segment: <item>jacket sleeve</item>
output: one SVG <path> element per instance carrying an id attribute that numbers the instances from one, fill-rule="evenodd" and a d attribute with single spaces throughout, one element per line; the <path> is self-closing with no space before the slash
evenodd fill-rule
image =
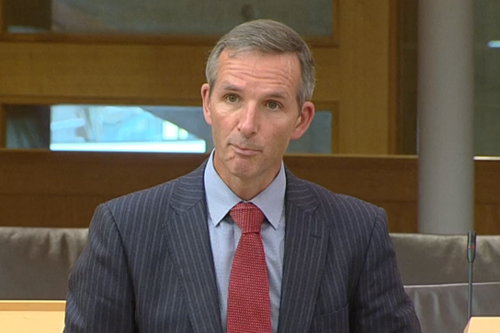
<path id="1" fill-rule="evenodd" d="M 101 332 L 112 333 L 130 333 L 135 332 L 134 310 L 134 301 L 133 290 L 127 267 L 127 262 L 121 238 L 114 219 L 109 209 L 103 204 L 97 208 L 89 229 L 89 242 L 79 258 L 69 280 L 69 290 L 67 298 L 65 325 L 64 333 L 97 333 Z"/>
<path id="2" fill-rule="evenodd" d="M 354 302 L 350 318 L 351 332 L 364 333 L 370 332 L 391 333 L 421 333 L 421 328 L 412 302 L 404 290 L 397 267 L 394 249 L 388 232 L 386 215 L 382 208 L 378 208 L 365 256 L 365 260 L 354 297 Z"/>

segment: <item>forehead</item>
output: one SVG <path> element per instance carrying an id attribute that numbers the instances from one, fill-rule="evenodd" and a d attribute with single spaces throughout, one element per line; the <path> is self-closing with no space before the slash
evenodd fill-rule
<path id="1" fill-rule="evenodd" d="M 300 63 L 297 56 L 291 53 L 275 54 L 268 54 L 252 51 L 236 52 L 229 50 L 224 50 L 219 57 L 217 72 L 217 80 L 219 83 L 226 80 L 243 81 L 246 83 L 256 81 L 262 84 L 281 85 L 296 89 L 301 81 L 300 70 Z"/>

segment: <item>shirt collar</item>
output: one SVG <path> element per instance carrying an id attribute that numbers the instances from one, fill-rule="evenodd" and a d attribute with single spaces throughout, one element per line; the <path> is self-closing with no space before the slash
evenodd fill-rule
<path id="1" fill-rule="evenodd" d="M 222 180 L 214 168 L 213 161 L 214 149 L 210 155 L 205 169 L 204 178 L 205 190 L 208 210 L 212 223 L 216 226 L 221 222 L 233 206 L 242 201 Z M 283 162 L 282 161 L 279 173 L 267 188 L 249 201 L 261 209 L 267 219 L 274 229 L 278 228 L 283 213 L 286 184 L 286 179 Z"/>

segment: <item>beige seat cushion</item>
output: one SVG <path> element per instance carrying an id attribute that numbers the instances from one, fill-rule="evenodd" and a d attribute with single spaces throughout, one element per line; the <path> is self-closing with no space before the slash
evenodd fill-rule
<path id="1" fill-rule="evenodd" d="M 420 320 L 422 329 L 422 333 L 452 333 L 463 332 L 467 322 L 468 299 L 467 294 L 468 288 L 468 284 L 430 285 L 419 286 L 415 285 L 405 287 L 406 292 L 414 302 L 416 313 Z M 476 283 L 473 288 L 473 315 L 480 316 L 500 316 L 500 304 L 499 300 L 500 290 L 500 283 Z"/>
<path id="2" fill-rule="evenodd" d="M 87 242 L 87 229 L 30 228 L 10 227 L 0 227 L 0 299 L 7 300 L 40 300 L 44 299 L 57 300 L 62 300 L 66 298 L 68 278 L 72 268 Z"/>
<path id="3" fill-rule="evenodd" d="M 404 285 L 443 284 L 468 283 L 467 236 L 455 235 L 404 234 L 392 233 L 391 237 L 394 244 L 398 265 Z M 474 265 L 474 282 L 500 282 L 500 236 L 477 236 L 477 253 Z"/>

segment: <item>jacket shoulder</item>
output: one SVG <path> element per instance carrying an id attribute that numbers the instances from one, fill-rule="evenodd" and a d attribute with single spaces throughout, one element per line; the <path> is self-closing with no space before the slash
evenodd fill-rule
<path id="1" fill-rule="evenodd" d="M 204 198 L 204 185 L 203 181 L 204 173 L 204 163 L 201 167 L 190 173 L 158 185 L 118 197 L 104 203 L 100 206 L 105 206 L 117 220 L 129 220 L 134 217 L 144 217 L 157 214 L 165 215 L 170 212 L 172 206 L 181 209 L 189 206 Z"/>
<path id="2" fill-rule="evenodd" d="M 327 212 L 338 214 L 367 214 L 369 215 L 378 214 L 381 208 L 373 204 L 352 196 L 334 192 L 320 185 L 306 180 L 297 178 L 296 176 L 292 183 L 294 187 L 302 187 L 304 191 L 308 191 L 317 200 L 319 209 L 329 211 Z"/>

